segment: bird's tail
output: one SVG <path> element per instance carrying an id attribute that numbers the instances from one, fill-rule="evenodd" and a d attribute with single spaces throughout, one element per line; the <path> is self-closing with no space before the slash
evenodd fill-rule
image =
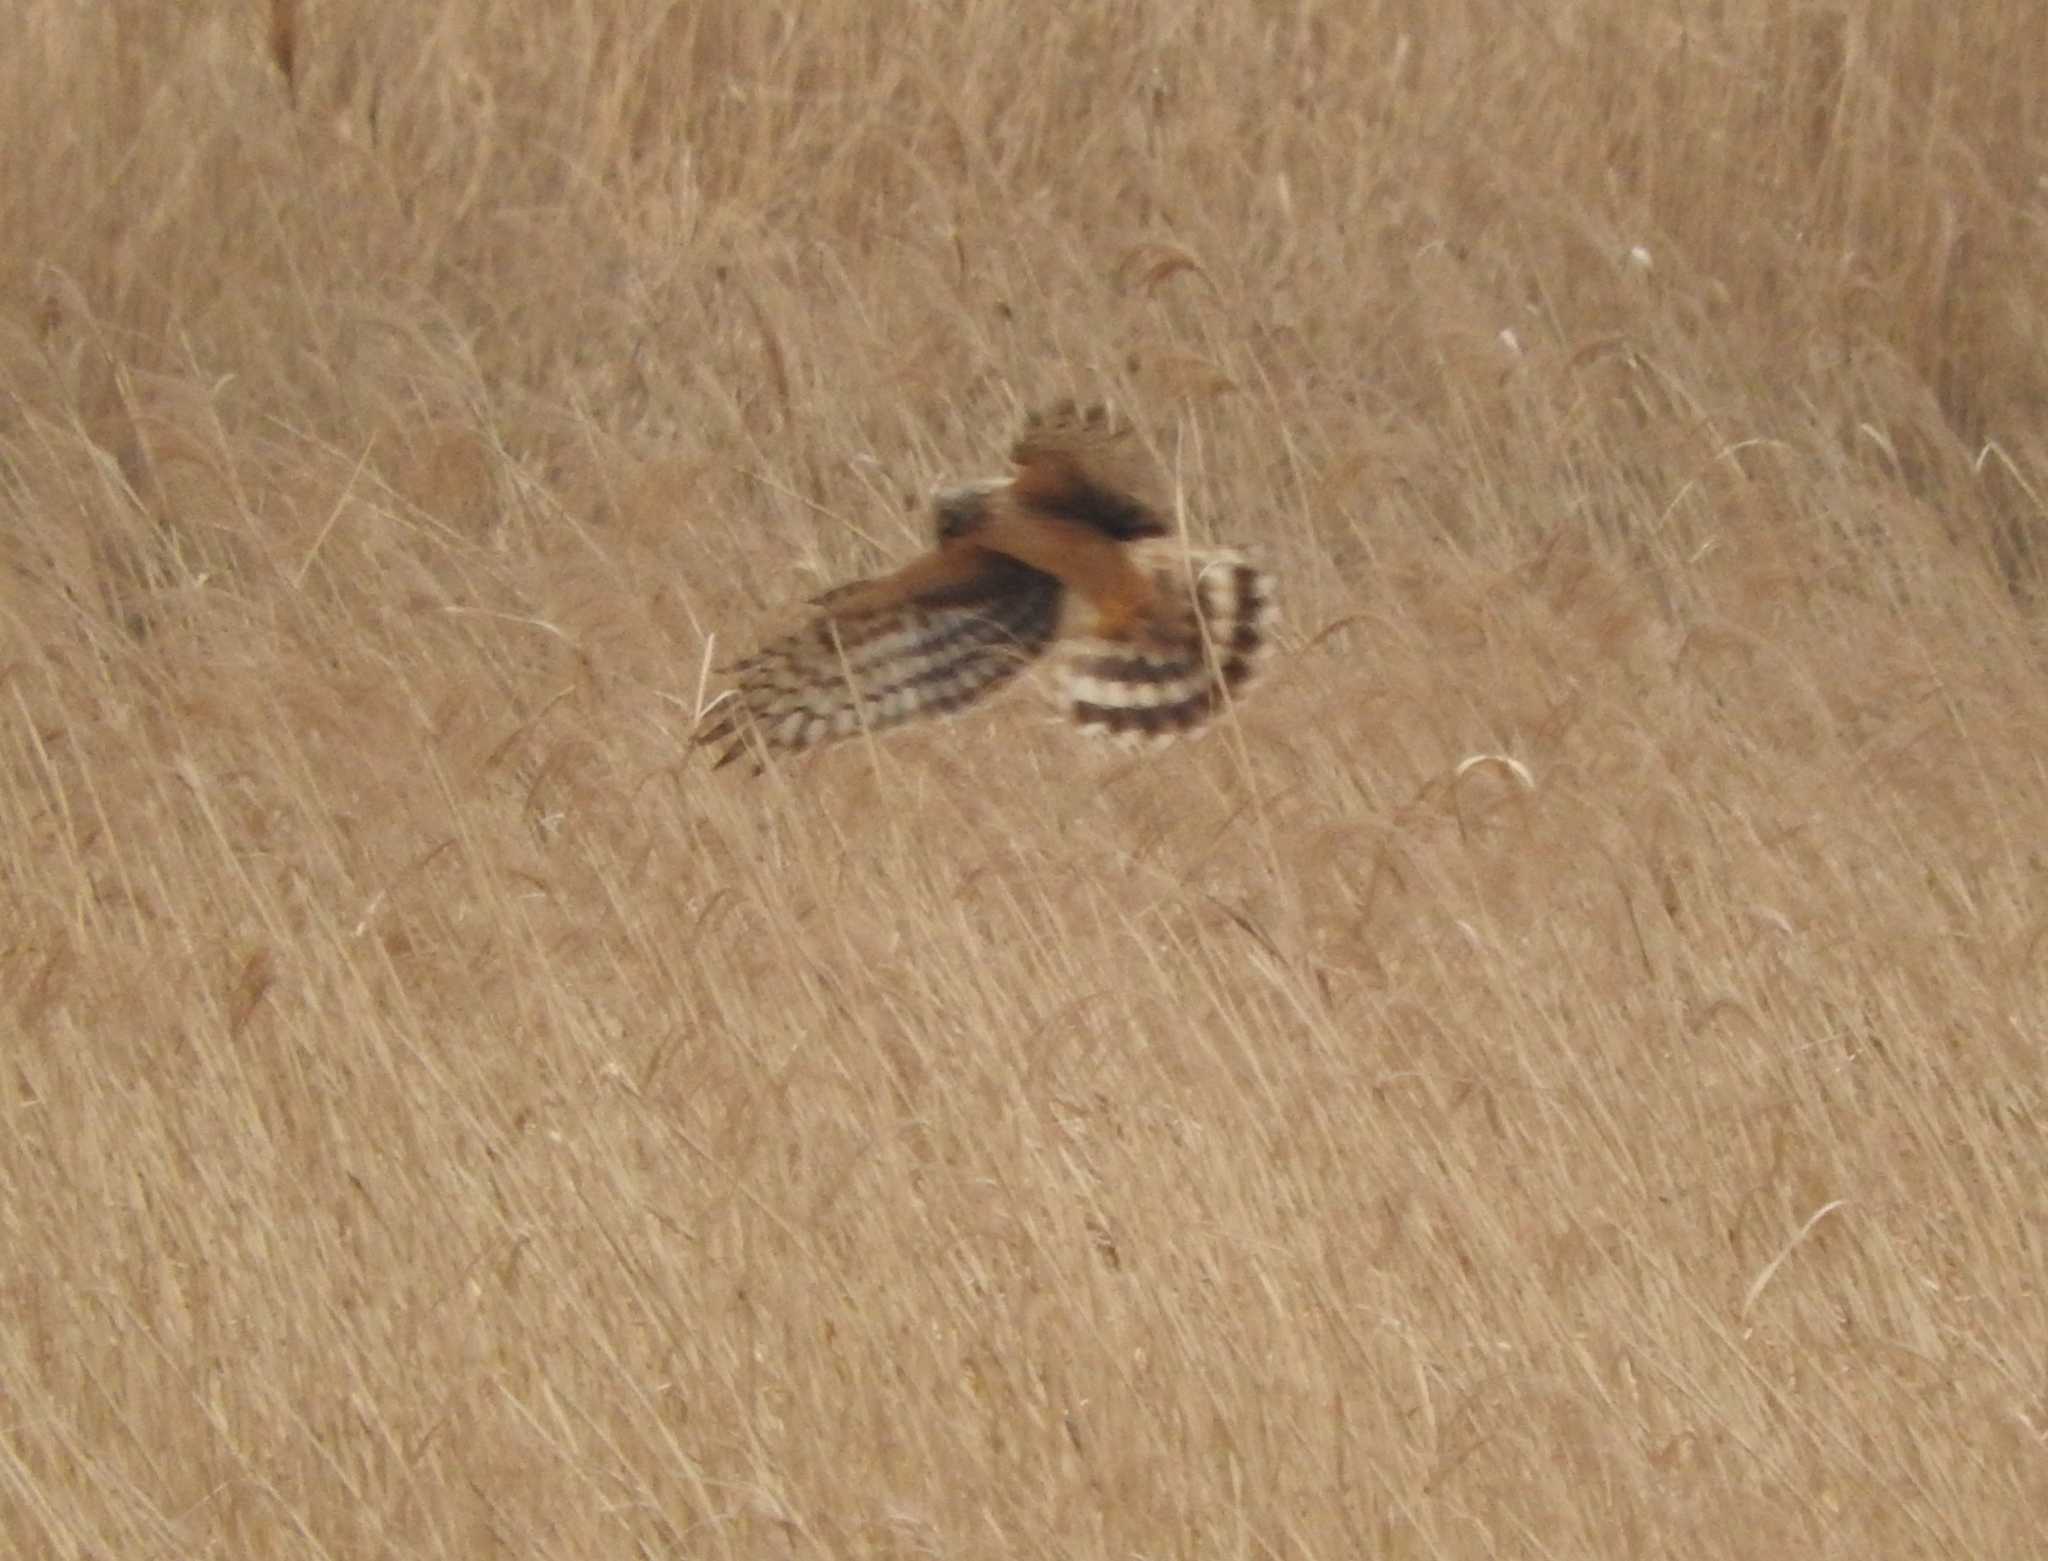
<path id="1" fill-rule="evenodd" d="M 1276 615 L 1271 577 L 1232 549 L 1183 549 L 1175 539 L 1164 538 L 1137 543 L 1134 561 L 1153 576 L 1157 606 L 1140 633 L 1127 639 L 1085 638 L 1068 643 L 1061 675 L 1061 701 L 1070 718 L 1086 732 L 1142 744 L 1162 742 L 1203 728 L 1257 676 L 1270 648 Z"/>

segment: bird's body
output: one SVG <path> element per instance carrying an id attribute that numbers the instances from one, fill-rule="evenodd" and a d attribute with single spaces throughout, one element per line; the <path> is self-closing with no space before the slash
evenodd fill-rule
<path id="1" fill-rule="evenodd" d="M 1065 403 L 1031 417 L 1012 449 L 1013 476 L 943 492 L 935 501 L 937 547 L 893 573 L 841 586 L 816 599 L 813 620 L 728 669 L 736 686 L 709 709 L 696 741 L 721 747 L 721 765 L 750 747 L 790 751 L 962 707 L 1001 686 L 1032 662 L 1057 651 L 1062 705 L 1083 730 L 1128 739 L 1166 739 L 1204 726 L 1255 674 L 1270 637 L 1271 582 L 1232 550 L 1184 548 L 1151 497 L 1134 433 L 1098 407 L 1081 411 Z"/>

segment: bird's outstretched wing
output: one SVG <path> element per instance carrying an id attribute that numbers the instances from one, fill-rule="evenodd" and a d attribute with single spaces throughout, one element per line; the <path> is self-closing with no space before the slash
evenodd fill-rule
<path id="1" fill-rule="evenodd" d="M 1058 580 L 1008 558 L 965 543 L 952 543 L 887 576 L 839 587 L 813 603 L 820 610 L 807 624 L 726 669 L 734 687 L 707 710 L 693 741 L 720 749 L 717 765 L 729 763 L 756 745 L 786 752 L 959 709 L 999 688 L 1045 651 L 1057 633 L 1063 592 Z"/>
<path id="2" fill-rule="evenodd" d="M 1030 413 L 1009 452 L 1014 472 L 1008 490 L 1020 510 L 1069 519 L 1118 542 L 1169 534 L 1170 528 L 1160 472 L 1129 421 L 1098 404 L 1078 408 L 1072 401 L 1062 401 Z"/>

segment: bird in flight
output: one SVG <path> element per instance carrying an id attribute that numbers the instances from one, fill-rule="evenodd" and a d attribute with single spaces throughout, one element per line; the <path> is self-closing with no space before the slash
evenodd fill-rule
<path id="1" fill-rule="evenodd" d="M 693 742 L 719 750 L 719 767 L 749 753 L 755 761 L 962 708 L 1003 686 L 1034 661 L 1051 659 L 1062 711 L 1085 732 L 1135 742 L 1165 741 L 1206 726 L 1255 677 L 1269 645 L 1274 615 L 1271 578 L 1232 549 L 1185 546 L 1152 496 L 1154 474 L 1132 427 L 1103 408 L 1063 402 L 1030 414 L 1010 451 L 1011 475 L 941 492 L 935 499 L 936 547 L 892 573 L 838 587 L 815 599 L 810 621 L 724 670 L 734 685 L 705 710 Z"/>

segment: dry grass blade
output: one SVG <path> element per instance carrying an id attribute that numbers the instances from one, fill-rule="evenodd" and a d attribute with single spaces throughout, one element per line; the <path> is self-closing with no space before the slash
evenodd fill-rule
<path id="1" fill-rule="evenodd" d="M 270 0 L 268 41 L 271 58 L 284 82 L 291 101 L 296 104 L 298 97 L 299 44 L 300 40 L 298 0 Z"/>

